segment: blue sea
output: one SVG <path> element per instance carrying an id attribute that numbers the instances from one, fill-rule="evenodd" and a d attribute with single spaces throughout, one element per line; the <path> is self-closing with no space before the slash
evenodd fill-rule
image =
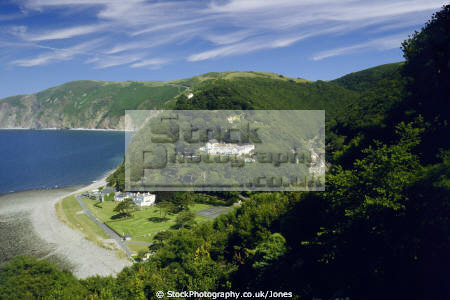
<path id="1" fill-rule="evenodd" d="M 125 149 L 125 132 L 105 131 L 63 130 L 0 130 L 0 194 L 15 192 L 33 189 L 48 189 L 89 184 L 122 163 Z"/>

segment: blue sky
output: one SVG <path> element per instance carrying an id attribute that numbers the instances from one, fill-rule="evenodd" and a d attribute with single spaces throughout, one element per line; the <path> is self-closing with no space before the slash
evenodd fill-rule
<path id="1" fill-rule="evenodd" d="M 419 30 L 435 11 L 439 10 L 447 2 L 435 0 L 371 0 L 198 0 L 192 1 L 168 0 L 2 0 L 0 6 L 0 97 L 34 92 L 69 81 L 82 79 L 123 81 L 128 80 L 169 80 L 189 77 L 213 71 L 242 70 L 266 71 L 313 80 L 328 80 L 369 67 L 402 60 L 401 41 L 415 30 Z"/>

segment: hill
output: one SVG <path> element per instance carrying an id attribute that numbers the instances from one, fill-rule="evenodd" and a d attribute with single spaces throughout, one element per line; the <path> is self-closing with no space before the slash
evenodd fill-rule
<path id="1" fill-rule="evenodd" d="M 145 109 L 192 109 L 207 108 L 230 109 L 234 108 L 245 109 L 326 109 L 330 117 L 341 108 L 353 103 L 360 97 L 361 91 L 345 83 L 349 81 L 345 77 L 331 82 L 320 81 L 313 82 L 298 78 L 292 78 L 277 74 L 261 72 L 246 72 L 228 71 L 221 73 L 210 73 L 185 79 L 163 82 L 134 82 L 74 81 L 33 94 L 16 96 L 0 99 L 0 128 L 90 128 L 123 129 L 124 110 Z M 383 73 L 393 71 L 381 69 L 377 72 L 377 76 L 364 76 L 364 82 L 372 84 L 383 77 Z M 188 91 L 196 95 L 189 100 L 186 96 Z M 349 75 L 354 77 L 363 71 Z"/>
<path id="2" fill-rule="evenodd" d="M 380 81 L 387 77 L 391 77 L 396 74 L 397 74 L 403 63 L 392 63 L 378 66 L 361 71 L 352 73 L 331 81 L 331 82 L 343 87 L 354 91 L 363 92 L 374 87 Z"/>
<path id="3" fill-rule="evenodd" d="M 35 128 L 110 128 L 122 128 L 124 109 L 151 109 L 163 107 L 164 103 L 187 88 L 178 85 L 160 82 L 113 82 L 91 81 L 74 81 L 33 94 L 10 97 L 0 100 L 0 128 L 12 128 L 16 127 Z"/>

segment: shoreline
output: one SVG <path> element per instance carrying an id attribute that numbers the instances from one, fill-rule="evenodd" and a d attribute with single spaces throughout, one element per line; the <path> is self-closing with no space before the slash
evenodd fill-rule
<path id="1" fill-rule="evenodd" d="M 49 191 L 67 189 L 75 188 L 80 187 L 80 188 L 85 187 L 87 188 L 90 185 L 98 181 L 105 181 L 105 185 L 106 183 L 106 178 L 116 170 L 121 165 L 119 165 L 114 168 L 106 172 L 96 179 L 89 183 L 76 185 L 58 186 L 47 188 L 32 188 L 23 190 L 4 192 L 5 193 L 0 192 L 0 197 L 26 192 L 38 192 Z"/>
<path id="2" fill-rule="evenodd" d="M 116 250 L 107 250 L 86 239 L 84 234 L 61 221 L 58 217 L 56 209 L 56 204 L 61 202 L 63 198 L 106 185 L 106 177 L 115 170 L 110 170 L 95 181 L 86 185 L 44 190 L 31 190 L 11 193 L 0 196 L 0 216 L 5 217 L 21 216 L 19 218 L 15 217 L 16 223 L 12 231 L 18 230 L 28 223 L 34 237 L 29 244 L 30 249 L 15 249 L 17 244 L 21 244 L 23 239 L 31 239 L 15 234 L 16 241 L 3 241 L 11 244 L 9 248 L 17 250 L 11 256 L 22 255 L 33 255 L 35 248 L 46 248 L 46 252 L 34 256 L 39 259 L 50 259 L 57 262 L 60 266 L 69 265 L 72 272 L 76 277 L 81 279 L 97 275 L 106 276 L 115 275 L 125 267 L 130 266 L 131 262 L 125 258 L 118 258 Z"/>

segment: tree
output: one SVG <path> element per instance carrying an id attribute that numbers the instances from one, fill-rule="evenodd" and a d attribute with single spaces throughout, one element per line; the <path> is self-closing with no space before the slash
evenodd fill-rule
<path id="1" fill-rule="evenodd" d="M 131 213 L 131 211 L 136 209 L 137 207 L 132 198 L 126 198 L 121 202 L 119 202 L 113 211 L 116 212 L 117 212 L 128 217 L 132 216 Z"/>
<path id="2" fill-rule="evenodd" d="M 176 213 L 184 210 L 188 210 L 189 208 L 189 204 L 193 203 L 192 202 L 193 197 L 193 193 L 189 192 L 175 192 L 171 201 L 173 203 L 173 207 L 172 212 Z"/>
<path id="3" fill-rule="evenodd" d="M 286 250 L 286 240 L 282 235 L 278 233 L 274 233 L 265 241 L 259 244 L 256 248 L 254 257 L 253 268 L 257 269 L 261 269 L 270 267 L 272 263 L 276 262 L 278 258 L 285 254 Z"/>
<path id="4" fill-rule="evenodd" d="M 177 227 L 180 228 L 191 228 L 195 223 L 196 225 L 195 219 L 194 221 L 195 217 L 194 213 L 193 213 L 189 211 L 181 211 L 177 216 L 175 222 Z"/>
<path id="5" fill-rule="evenodd" d="M 125 165 L 123 161 L 122 163 L 118 169 L 108 176 L 106 180 L 109 186 L 116 187 L 114 188 L 118 191 L 124 191 L 125 187 Z"/>
<path id="6" fill-rule="evenodd" d="M 160 231 L 162 232 L 158 232 L 153 238 L 153 243 L 149 247 L 150 250 L 155 251 L 161 248 L 165 243 L 168 240 L 173 236 L 173 233 L 170 231 Z"/>
<path id="7" fill-rule="evenodd" d="M 448 105 L 443 97 L 450 95 L 450 67 L 449 63 L 450 59 L 450 5 L 445 5 L 442 10 L 434 14 L 431 20 L 427 22 L 424 28 L 419 32 L 416 31 L 411 37 L 402 43 L 402 48 L 406 62 L 404 68 L 405 74 L 413 79 L 409 87 L 413 97 L 420 101 L 423 109 L 431 109 L 435 116 L 444 111 L 438 111 L 444 105 Z M 430 105 L 430 102 L 441 102 L 440 105 Z"/>
<path id="8" fill-rule="evenodd" d="M 33 258 L 20 256 L 16 257 L 6 264 L 0 267 L 0 299 L 83 299 L 88 295 L 88 291 L 70 272 L 59 270 L 55 265 L 44 260 L 40 260 Z"/>
<path id="9" fill-rule="evenodd" d="M 406 76 L 410 79 L 408 84 L 409 96 L 405 103 L 407 114 L 414 117 L 420 113 L 430 125 L 426 133 L 425 138 L 420 151 L 429 153 L 424 159 L 428 162 L 437 162 L 436 155 L 440 148 L 449 148 L 450 144 L 450 127 L 449 123 L 450 107 L 450 5 L 445 5 L 442 10 L 434 14 L 432 18 L 424 27 L 420 32 L 416 32 L 407 40 L 402 45 L 404 56 L 406 61 L 403 69 Z"/>
<path id="10" fill-rule="evenodd" d="M 160 213 L 160 216 L 162 220 L 166 220 L 166 215 L 173 210 L 174 206 L 173 203 L 166 201 L 162 201 L 164 202 L 160 202 L 156 205 Z"/>

